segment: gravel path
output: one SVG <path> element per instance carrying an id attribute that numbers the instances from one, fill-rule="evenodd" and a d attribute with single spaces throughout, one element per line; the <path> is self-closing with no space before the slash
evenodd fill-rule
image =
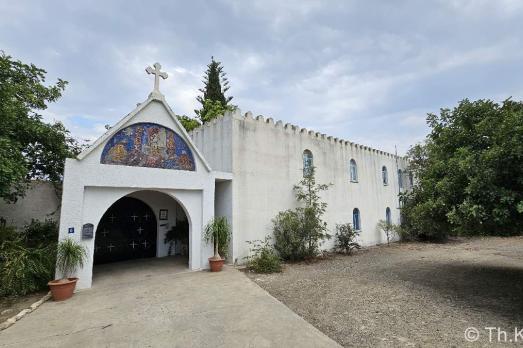
<path id="1" fill-rule="evenodd" d="M 489 332 L 485 327 L 500 327 L 507 332 L 507 342 L 501 346 L 510 346 L 509 339 L 514 340 L 514 328 L 523 329 L 523 237 L 504 238 L 463 239 L 443 244 L 428 244 L 414 243 L 375 247 L 360 251 L 352 256 L 337 255 L 311 264 L 287 264 L 284 273 L 268 275 L 248 274 L 255 282 L 323 332 L 344 346 L 367 347 L 418 346 L 458 347 L 465 346 L 477 347 L 490 345 Z M 464 337 L 464 330 L 469 327 L 479 328 L 479 340 L 468 344 Z M 492 340 L 497 343 L 497 331 L 492 331 Z M 523 335 L 517 345 L 523 348 Z"/>

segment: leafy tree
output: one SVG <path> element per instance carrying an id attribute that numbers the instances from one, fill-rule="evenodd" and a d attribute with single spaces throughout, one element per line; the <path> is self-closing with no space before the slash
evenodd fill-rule
<path id="1" fill-rule="evenodd" d="M 424 143 L 416 145 L 409 150 L 410 169 L 416 178 L 414 188 L 409 192 L 402 194 L 403 234 L 406 230 L 410 236 L 420 239 L 444 239 L 451 235 L 509 235 L 520 234 L 523 229 L 523 102 L 518 102 L 508 99 L 499 104 L 489 100 L 470 101 L 466 99 L 453 109 L 441 109 L 440 114 L 428 114 L 427 122 L 431 129 Z"/>
<path id="2" fill-rule="evenodd" d="M 223 114 L 224 112 L 236 108 L 229 103 L 233 98 L 232 96 L 226 97 L 225 94 L 230 88 L 228 80 L 220 62 L 214 60 L 214 57 L 211 57 L 211 62 L 207 67 L 203 80 L 204 88 L 198 90 L 204 95 L 196 97 L 201 104 L 201 109 L 195 111 L 201 123 L 205 123 Z"/>
<path id="3" fill-rule="evenodd" d="M 322 218 L 327 208 L 327 204 L 321 200 L 320 193 L 328 189 L 328 185 L 324 184 L 317 184 L 315 178 L 315 171 L 313 167 L 306 174 L 299 184 L 294 186 L 294 190 L 297 201 L 304 205 L 295 209 L 281 212 L 273 219 L 273 230 L 275 241 L 275 248 L 283 259 L 290 260 L 298 260 L 307 257 L 313 257 L 317 255 L 319 251 L 319 245 L 322 240 L 332 238 L 327 232 L 327 224 Z"/>
<path id="4" fill-rule="evenodd" d="M 197 120 L 189 117 L 185 115 L 178 115 L 176 116 L 182 125 L 186 130 L 188 132 L 189 132 L 201 126 L 201 123 Z"/>
<path id="5" fill-rule="evenodd" d="M 327 204 L 321 200 L 320 193 L 323 191 L 327 190 L 329 185 L 325 184 L 317 184 L 315 178 L 315 168 L 311 167 L 299 184 L 294 186 L 295 195 L 298 202 L 301 202 L 305 205 L 296 209 L 304 218 L 302 227 L 304 230 L 308 246 L 308 255 L 314 255 L 317 253 L 319 245 L 317 244 L 324 239 L 330 239 L 331 237 L 327 232 L 327 224 L 322 218 L 327 208 Z"/>
<path id="6" fill-rule="evenodd" d="M 59 78 L 56 84 L 49 86 L 44 85 L 46 72 L 32 64 L 28 65 L 12 59 L 0 51 L 0 197 L 9 201 L 14 201 L 25 192 L 30 179 L 47 179 L 54 182 L 61 181 L 64 166 L 65 158 L 74 156 L 80 151 L 80 147 L 61 123 L 57 122 L 51 124 L 43 122 L 42 117 L 36 111 L 46 109 L 48 103 L 54 102 L 59 99 L 67 83 Z"/>

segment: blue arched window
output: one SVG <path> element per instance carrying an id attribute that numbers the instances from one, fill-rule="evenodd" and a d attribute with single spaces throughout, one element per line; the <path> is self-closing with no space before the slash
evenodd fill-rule
<path id="1" fill-rule="evenodd" d="M 403 173 L 401 169 L 399 169 L 398 172 L 398 180 L 399 188 L 402 189 L 403 189 Z"/>
<path id="2" fill-rule="evenodd" d="M 386 166 L 383 166 L 382 169 L 382 179 L 383 185 L 388 185 L 388 172 Z"/>
<path id="3" fill-rule="evenodd" d="M 303 151 L 303 176 L 306 176 L 311 174 L 313 166 L 313 155 L 311 151 L 307 149 Z"/>
<path id="4" fill-rule="evenodd" d="M 387 224 L 391 225 L 392 223 L 391 211 L 389 207 L 387 207 L 386 210 L 386 219 L 385 219 Z"/>
<path id="5" fill-rule="evenodd" d="M 353 211 L 353 228 L 358 231 L 361 230 L 360 213 L 359 209 L 358 208 L 354 208 Z"/>
<path id="6" fill-rule="evenodd" d="M 353 182 L 358 182 L 358 173 L 356 161 L 353 159 L 351 159 L 350 162 L 349 167 L 350 177 L 350 181 Z"/>

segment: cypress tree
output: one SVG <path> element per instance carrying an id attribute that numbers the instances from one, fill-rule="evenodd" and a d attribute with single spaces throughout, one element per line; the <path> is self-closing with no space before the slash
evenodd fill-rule
<path id="1" fill-rule="evenodd" d="M 194 110 L 201 122 L 205 123 L 218 116 L 218 113 L 222 113 L 226 110 L 234 107 L 228 103 L 234 98 L 231 96 L 226 97 L 225 94 L 230 88 L 228 80 L 221 64 L 221 62 L 214 60 L 214 57 L 211 57 L 211 63 L 207 64 L 207 69 L 203 78 L 204 87 L 198 90 L 204 95 L 197 97 L 198 102 L 200 102 L 202 106 L 200 110 Z"/>

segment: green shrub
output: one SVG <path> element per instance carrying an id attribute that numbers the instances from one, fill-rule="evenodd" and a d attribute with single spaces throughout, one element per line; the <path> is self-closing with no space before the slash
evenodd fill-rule
<path id="1" fill-rule="evenodd" d="M 40 290 L 46 287 L 47 282 L 53 278 L 55 269 L 56 253 L 56 248 L 58 233 L 57 223 L 50 220 L 43 222 L 34 220 L 21 231 L 17 231 L 14 227 L 0 227 L 0 294 L 4 295 L 22 295 Z"/>
<path id="2" fill-rule="evenodd" d="M 383 231 L 386 236 L 387 240 L 387 244 L 389 245 L 391 240 L 395 237 L 394 236 L 398 234 L 398 226 L 389 222 L 385 220 L 379 220 L 378 225 L 377 223 L 377 228 L 379 231 Z"/>
<path id="3" fill-rule="evenodd" d="M 347 223 L 343 224 L 336 224 L 335 243 L 335 249 L 340 252 L 345 252 L 343 253 L 349 254 L 355 249 L 359 249 L 362 247 L 355 241 L 359 234 L 359 232 L 353 229 L 351 223 Z"/>
<path id="4" fill-rule="evenodd" d="M 32 220 L 30 224 L 26 225 L 21 235 L 24 240 L 25 245 L 29 247 L 44 247 L 51 244 L 56 244 L 58 239 L 58 224 L 56 221 L 48 219 L 42 222 L 38 220 Z"/>
<path id="5" fill-rule="evenodd" d="M 35 248 L 31 248 L 24 245 L 22 239 L 16 239 L 3 242 L 0 247 L 0 261 L 1 265 L 0 274 L 0 293 L 3 295 L 22 295 L 36 291 L 45 288 L 48 281 L 52 279 L 54 274 L 55 258 L 56 252 L 55 245 L 48 245 L 47 247 Z"/>
<path id="6" fill-rule="evenodd" d="M 317 184 L 315 180 L 315 171 L 313 167 L 307 170 L 303 179 L 293 187 L 297 201 L 303 205 L 295 209 L 281 212 L 273 219 L 273 230 L 275 241 L 274 247 L 284 260 L 301 260 L 305 258 L 311 258 L 318 255 L 320 242 L 331 237 L 327 232 L 327 224 L 322 218 L 326 210 L 327 204 L 321 201 L 320 193 L 328 189 L 328 185 L 322 184 Z"/>
<path id="7" fill-rule="evenodd" d="M 291 210 L 286 210 L 288 211 L 279 212 L 277 216 L 272 220 L 273 224 L 273 232 L 275 240 L 274 247 L 281 257 L 285 260 L 289 260 L 294 261 L 303 259 L 306 255 L 306 240 L 301 227 L 303 219 L 300 217 L 298 212 Z"/>
<path id="8" fill-rule="evenodd" d="M 400 242 L 411 242 L 417 240 L 418 240 L 418 236 L 414 235 L 412 235 L 411 231 L 403 226 L 404 225 L 397 225 L 396 233 L 397 233 Z"/>
<path id="9" fill-rule="evenodd" d="M 0 246 L 5 242 L 11 241 L 19 239 L 20 235 L 18 231 L 17 232 L 14 226 L 0 226 Z"/>
<path id="10" fill-rule="evenodd" d="M 248 241 L 250 251 L 247 260 L 247 268 L 257 273 L 268 273 L 281 272 L 282 268 L 280 259 L 271 243 L 271 239 L 270 236 L 267 236 L 264 241 L 258 240 L 252 241 Z"/>

